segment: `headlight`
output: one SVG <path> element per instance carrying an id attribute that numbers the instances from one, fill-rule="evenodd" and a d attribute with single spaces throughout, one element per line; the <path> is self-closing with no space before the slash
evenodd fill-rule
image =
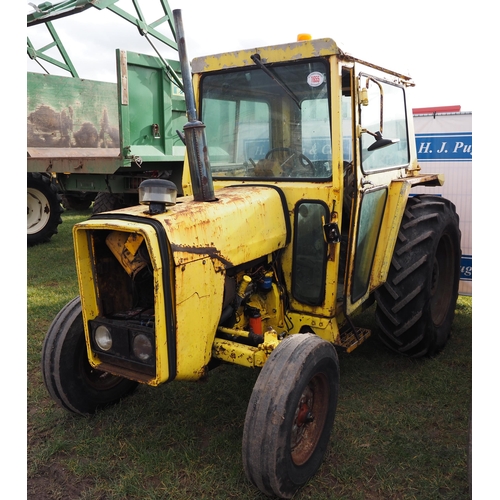
<path id="1" fill-rule="evenodd" d="M 94 339 L 97 345 L 101 350 L 106 351 L 110 350 L 112 346 L 112 339 L 111 334 L 109 330 L 106 326 L 101 325 L 96 328 L 94 335 Z"/>
<path id="2" fill-rule="evenodd" d="M 144 334 L 139 334 L 134 337 L 133 342 L 133 352 L 136 357 L 142 361 L 148 361 L 153 353 L 153 346 L 151 340 Z"/>

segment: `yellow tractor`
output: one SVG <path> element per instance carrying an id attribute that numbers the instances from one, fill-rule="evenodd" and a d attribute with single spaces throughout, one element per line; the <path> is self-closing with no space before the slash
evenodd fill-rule
<path id="1" fill-rule="evenodd" d="M 188 118 L 181 135 L 188 149 L 181 186 L 166 179 L 148 179 L 139 186 L 140 205 L 96 215 L 74 227 L 74 243 L 80 294 L 60 311 L 49 328 L 42 351 L 43 378 L 53 400 L 73 413 L 90 414 L 129 395 L 139 383 L 155 386 L 173 381 L 202 379 L 220 363 L 232 363 L 260 370 L 249 404 L 242 437 L 242 459 L 247 478 L 266 495 L 289 498 L 314 475 L 322 462 L 335 417 L 339 383 L 338 350 L 352 351 L 370 336 L 370 331 L 355 326 L 355 314 L 377 301 L 378 336 L 390 349 L 411 357 L 432 356 L 444 347 L 450 334 L 458 292 L 461 235 L 454 205 L 440 196 L 411 194 L 412 186 L 441 186 L 442 176 L 421 173 L 417 161 L 412 118 L 407 92 L 414 84 L 408 77 L 345 54 L 332 39 L 303 39 L 292 43 L 196 58 L 189 67 L 180 12 L 174 11 Z"/>

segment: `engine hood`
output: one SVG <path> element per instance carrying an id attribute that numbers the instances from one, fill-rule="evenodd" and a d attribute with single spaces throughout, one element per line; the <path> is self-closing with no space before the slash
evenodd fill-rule
<path id="1" fill-rule="evenodd" d="M 216 192 L 216 200 L 211 202 L 195 201 L 192 196 L 178 198 L 176 205 L 159 215 L 150 216 L 144 206 L 137 206 L 112 212 L 119 218 L 124 215 L 154 219 L 162 224 L 165 229 L 172 253 L 175 266 L 182 266 L 197 260 L 209 258 L 213 260 L 215 268 L 227 268 L 256 259 L 285 247 L 290 239 L 290 225 L 288 211 L 282 192 L 273 186 L 253 185 L 242 185 L 222 189 Z"/>

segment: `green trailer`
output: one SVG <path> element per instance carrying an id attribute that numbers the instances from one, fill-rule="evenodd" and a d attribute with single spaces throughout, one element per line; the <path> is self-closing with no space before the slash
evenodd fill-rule
<path id="1" fill-rule="evenodd" d="M 137 203 L 137 188 L 144 179 L 154 177 L 167 178 L 175 182 L 182 194 L 182 169 L 185 152 L 182 136 L 177 131 L 182 129 L 186 119 L 186 109 L 180 74 L 180 62 L 163 58 L 158 51 L 158 57 L 116 49 L 117 83 L 80 79 L 52 25 L 52 20 L 62 15 L 55 6 L 40 4 L 39 10 L 28 16 L 28 25 L 45 23 L 62 55 L 62 63 L 58 65 L 67 69 L 71 76 L 63 76 L 29 72 L 27 76 L 27 129 L 28 245 L 46 242 L 57 232 L 63 208 L 86 209 L 93 203 L 94 213 Z M 105 2 L 106 7 L 140 27 L 139 31 L 148 38 L 150 34 L 175 49 L 176 43 L 162 37 L 154 28 L 145 23 L 138 7 L 138 18 L 133 18 L 117 7 L 115 1 Z M 36 51 L 28 38 L 28 55 L 35 60 L 41 59 L 53 63 L 43 49 Z M 95 2 L 77 0 L 71 13 L 80 12 L 82 4 L 95 7 Z M 165 0 L 161 0 L 165 13 L 164 21 L 170 22 L 171 13 Z M 68 15 L 68 1 L 63 12 Z"/>

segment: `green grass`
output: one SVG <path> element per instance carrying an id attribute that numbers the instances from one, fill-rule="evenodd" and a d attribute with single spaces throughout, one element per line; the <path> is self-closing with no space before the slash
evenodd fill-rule
<path id="1" fill-rule="evenodd" d="M 136 393 L 115 406 L 88 418 L 75 416 L 59 408 L 48 396 L 41 377 L 40 356 L 44 335 L 57 312 L 78 293 L 71 235 L 72 224 L 90 216 L 90 212 L 65 212 L 58 234 L 47 244 L 28 249 L 28 345 L 28 497 L 34 500 L 83 499 L 93 500 L 146 499 L 192 500 L 261 499 L 266 498 L 246 481 L 241 460 L 241 438 L 247 403 L 258 373 L 243 367 L 224 365 L 213 371 L 206 382 L 168 384 L 157 388 L 140 386 Z M 444 351 L 433 359 L 411 360 L 387 352 L 374 336 L 352 353 L 340 355 L 341 379 L 338 409 L 329 449 L 319 473 L 295 496 L 296 500 L 448 499 L 469 499 L 467 469 L 467 431 L 471 408 L 472 326 L 472 297 L 460 297 L 451 339 Z M 375 328 L 372 309 L 358 319 L 358 325 Z"/>

